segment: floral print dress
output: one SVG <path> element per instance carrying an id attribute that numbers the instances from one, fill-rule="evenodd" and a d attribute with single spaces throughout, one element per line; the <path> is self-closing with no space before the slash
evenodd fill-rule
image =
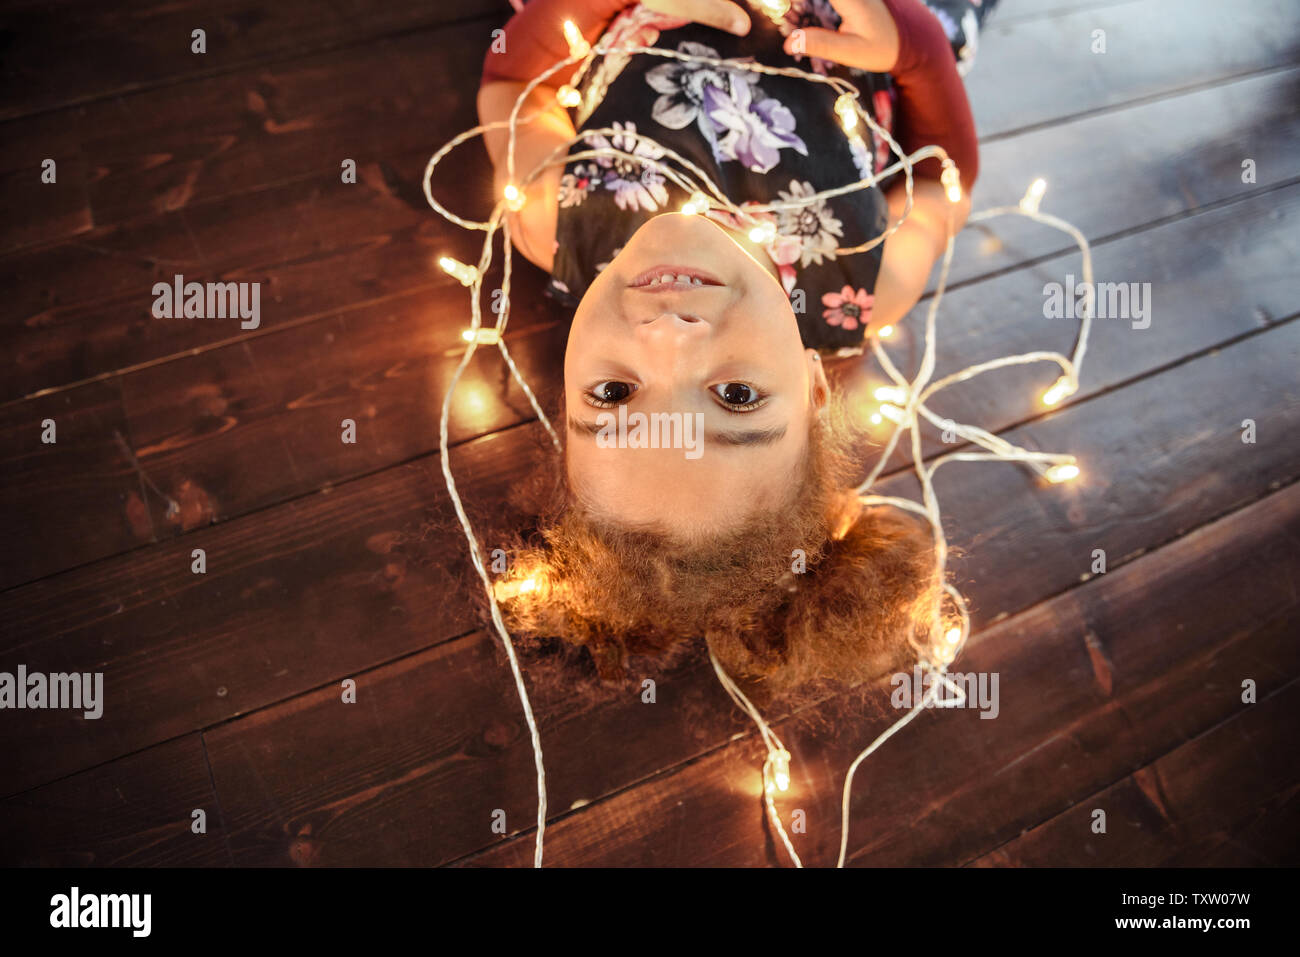
<path id="1" fill-rule="evenodd" d="M 660 159 L 663 145 L 700 167 L 736 206 L 786 201 L 857 181 L 884 169 L 896 160 L 886 143 L 862 124 L 847 137 L 834 110 L 836 91 L 824 84 L 653 56 L 614 53 L 596 61 L 584 78 L 574 127 L 591 132 L 569 152 L 612 146 L 637 156 Z M 838 254 L 881 235 L 889 221 L 883 190 L 866 189 L 758 218 L 775 224 L 777 237 L 766 247 L 794 309 L 804 345 L 831 354 L 861 351 L 884 243 L 862 253 Z M 562 175 L 550 295 L 574 308 L 591 282 L 646 219 L 680 208 L 690 197 L 660 173 L 620 156 L 570 161 Z M 892 132 L 895 96 L 888 76 L 849 69 L 820 59 L 785 54 L 783 39 L 801 26 L 838 27 L 840 19 L 828 0 L 794 0 L 783 20 L 775 22 L 752 2 L 750 34 L 740 37 L 633 6 L 613 20 L 603 39 L 623 45 L 664 47 L 686 54 L 724 59 L 751 59 L 769 66 L 790 66 L 850 80 L 861 91 L 861 104 L 884 129 Z M 982 18 L 997 0 L 925 0 L 947 31 L 962 74 L 970 67 Z M 730 214 L 717 209 L 707 215 L 732 226 Z"/>

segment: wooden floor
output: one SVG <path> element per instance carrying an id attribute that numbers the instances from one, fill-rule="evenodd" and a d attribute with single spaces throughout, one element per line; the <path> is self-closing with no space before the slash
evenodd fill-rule
<path id="1" fill-rule="evenodd" d="M 464 544 L 455 528 L 416 542 L 446 498 L 437 453 L 437 413 L 466 320 L 464 291 L 435 268 L 441 253 L 470 259 L 472 244 L 425 207 L 418 182 L 428 153 L 473 122 L 481 54 L 510 10 L 504 0 L 370 4 L 357 0 L 207 0 L 200 9 L 149 0 L 113 5 L 6 1 L 0 110 L 0 342 L 6 372 L 0 384 L 0 672 L 103 671 L 107 704 L 99 721 L 49 709 L 0 712 L 0 863 L 36 865 L 530 865 L 536 795 L 529 735 L 494 638 L 479 629 L 462 584 Z M 1078 224 L 1094 246 L 1097 279 L 1152 284 L 1152 324 L 1098 321 L 1078 394 L 1048 415 L 1033 400 L 1052 378 L 1046 366 L 987 377 L 934 406 L 1032 447 L 1076 452 L 1085 470 L 1076 484 L 1046 488 L 1012 466 L 964 463 L 939 472 L 938 488 L 977 628 L 956 669 L 1000 674 L 1000 715 L 991 721 L 970 710 L 925 713 L 865 763 L 855 782 L 851 865 L 1262 865 L 1300 862 L 1300 764 L 1293 759 L 1300 683 L 1300 7 L 1290 0 L 1005 0 L 990 20 L 969 85 L 983 145 L 976 209 L 1015 201 L 1036 175 L 1050 181 L 1043 208 Z M 560 694 L 538 697 L 550 806 L 548 865 L 785 865 L 761 812 L 757 740 L 699 658 L 658 676 L 659 702 L 620 701 L 586 712 Z M 1027 223 L 999 221 L 962 234 L 944 307 L 939 371 L 1019 350 L 1070 348 L 1074 324 L 1043 318 L 1043 285 L 1080 272 L 1068 236 Z M 839 792 L 848 760 L 896 717 L 881 679 L 876 712 L 819 734 L 800 716 L 771 715 L 795 757 L 784 813 L 806 811 L 808 831 L 792 838 L 806 865 L 832 865 L 839 846 Z M 498 497 L 518 473 L 539 427 L 491 352 L 476 362 L 453 423 L 454 465 L 474 497 Z M 539 296 L 541 276 L 521 266 L 509 340 L 524 372 L 546 392 L 558 381 L 565 317 Z M 262 324 L 151 318 L 154 281 L 260 281 Z M 476 143 L 448 161 L 438 195 L 475 216 L 491 201 L 483 154 Z M 892 349 L 905 368 L 917 361 L 917 309 Z M 900 459 L 884 489 L 910 490 Z M 207 53 L 190 53 L 191 30 L 207 29 Z M 355 446 L 339 441 L 343 418 L 359 424 Z M 357 704 L 340 704 L 340 683 L 356 680 Z M 341 183 L 342 160 L 356 160 L 358 182 Z M 56 160 L 57 182 L 40 183 L 43 159 Z M 207 574 L 192 573 L 193 549 L 205 550 Z M 207 833 L 191 833 L 193 810 L 206 812 Z M 41 443 L 44 419 L 56 422 L 57 443 Z M 1089 52 L 1095 30 L 1105 30 L 1106 53 Z"/>

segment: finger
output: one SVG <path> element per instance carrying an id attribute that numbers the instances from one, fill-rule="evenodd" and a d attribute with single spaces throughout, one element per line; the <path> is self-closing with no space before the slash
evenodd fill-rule
<path id="1" fill-rule="evenodd" d="M 793 31 L 785 40 L 782 48 L 792 56 L 810 56 L 873 72 L 881 72 L 887 68 L 888 64 L 879 63 L 872 44 L 857 35 L 821 28 L 809 27 Z"/>
<path id="2" fill-rule="evenodd" d="M 720 29 L 733 34 L 743 36 L 749 32 L 751 25 L 749 17 L 741 7 L 729 0 L 643 0 L 643 6 L 655 12 L 681 18 Z"/>

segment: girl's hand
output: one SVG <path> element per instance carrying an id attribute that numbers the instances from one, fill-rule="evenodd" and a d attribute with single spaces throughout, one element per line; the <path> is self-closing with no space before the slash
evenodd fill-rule
<path id="1" fill-rule="evenodd" d="M 794 31 L 785 41 L 784 48 L 788 54 L 810 56 L 875 73 L 890 73 L 898 61 L 900 46 L 899 32 L 892 16 L 882 0 L 834 0 L 833 5 L 843 20 L 838 30 L 810 27 Z"/>
<path id="2" fill-rule="evenodd" d="M 738 4 L 727 0 L 642 0 L 642 5 L 651 11 L 688 20 L 700 24 L 714 27 L 739 36 L 747 35 L 751 27 L 749 16 Z"/>

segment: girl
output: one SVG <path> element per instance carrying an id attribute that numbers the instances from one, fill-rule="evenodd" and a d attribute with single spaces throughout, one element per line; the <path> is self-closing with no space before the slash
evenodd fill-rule
<path id="1" fill-rule="evenodd" d="M 550 293 L 574 310 L 564 364 L 564 468 L 542 473 L 521 501 L 509 552 L 540 586 L 505 603 L 508 621 L 522 635 L 562 638 L 590 649 L 601 677 L 622 676 L 629 654 L 664 655 L 690 638 L 704 638 L 724 666 L 773 695 L 865 680 L 902 663 L 913 647 L 925 649 L 936 582 L 929 534 L 894 514 L 862 509 L 853 490 L 855 437 L 833 401 L 821 357 L 861 353 L 870 335 L 902 318 L 917 300 L 948 235 L 964 225 L 978 168 L 974 125 L 959 74 L 968 66 L 989 0 L 793 0 L 648 0 L 532 0 L 506 25 L 504 51 L 487 54 L 478 102 L 483 124 L 506 119 L 529 80 L 570 54 L 560 23 L 571 19 L 587 41 L 661 47 L 691 57 L 745 60 L 847 78 L 861 91 L 861 102 L 908 154 L 927 143 L 942 146 L 960 174 L 960 190 L 934 157 L 915 165 L 912 206 L 902 226 L 880 243 L 879 236 L 905 212 L 904 178 L 780 212 L 741 216 L 700 202 L 656 171 L 621 156 L 575 154 L 605 146 L 657 160 L 667 148 L 704 171 L 738 207 L 788 200 L 862 180 L 893 163 L 887 144 L 867 129 L 846 137 L 833 88 L 806 80 L 678 59 L 612 53 L 596 60 L 573 93 L 567 69 L 536 88 L 522 107 L 513 167 L 521 177 L 584 129 L 570 162 L 549 167 L 526 188 L 509 219 L 512 241 L 522 255 L 551 275 Z M 688 416 L 702 425 L 700 454 L 603 441 L 615 412 Z M 504 130 L 486 136 L 499 193 L 511 185 Z"/>

